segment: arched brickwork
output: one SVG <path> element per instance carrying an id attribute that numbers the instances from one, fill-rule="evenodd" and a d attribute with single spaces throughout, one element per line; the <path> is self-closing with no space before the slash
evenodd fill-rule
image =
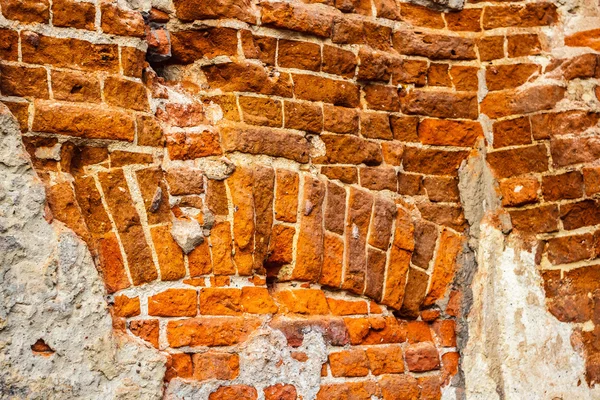
<path id="1" fill-rule="evenodd" d="M 555 58 L 546 32 L 561 21 L 553 3 L 469 3 L 463 11 L 443 12 L 396 1 L 253 2 L 244 0 L 175 0 L 173 11 L 130 12 L 110 3 L 1 0 L 3 27 L 0 31 L 0 98 L 20 121 L 24 141 L 36 170 L 48 189 L 48 218 L 63 222 L 85 240 L 104 279 L 116 329 L 140 337 L 170 356 L 166 379 L 235 381 L 240 366 L 235 349 L 262 325 L 283 331 L 290 347 L 299 347 L 308 326 L 322 333 L 329 347 L 319 399 L 385 398 L 438 398 L 457 370 L 456 327 L 461 294 L 453 283 L 467 245 L 469 228 L 460 203 L 458 172 L 480 142 L 487 148 L 487 161 L 498 182 L 498 193 L 516 231 L 537 235 L 546 284 L 550 310 L 564 322 L 597 322 L 596 266 L 585 266 L 597 257 L 597 235 L 588 228 L 599 224 L 597 159 L 600 152 L 596 137 L 582 133 L 598 124 L 597 98 L 580 99 L 568 89 L 581 84 L 591 93 L 600 75 L 597 53 Z M 589 383 L 597 376 L 595 331 L 580 333 L 588 356 Z M 214 398 L 255 398 L 254 387 L 222 384 Z M 565 40 L 567 46 L 598 48 L 594 31 L 572 35 Z M 264 392 L 270 398 L 295 398 L 293 387 L 274 387 Z M 173 236 L 190 241 L 201 232 L 203 237 L 186 255 Z"/>

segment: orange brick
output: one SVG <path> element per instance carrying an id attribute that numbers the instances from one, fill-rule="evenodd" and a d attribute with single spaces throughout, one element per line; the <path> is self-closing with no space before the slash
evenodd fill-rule
<path id="1" fill-rule="evenodd" d="M 210 240 L 211 246 L 211 251 L 213 263 L 213 270 L 216 275 L 230 275 L 235 274 L 235 268 L 232 259 L 232 244 L 230 223 L 226 221 L 222 222 L 216 223 L 211 232 Z"/>
<path id="2" fill-rule="evenodd" d="M 440 365 L 439 354 L 433 343 L 429 342 L 422 342 L 408 346 L 405 351 L 405 357 L 408 369 L 413 372 L 424 372 L 439 369 Z"/>
<path id="3" fill-rule="evenodd" d="M 101 12 L 102 16 L 101 23 L 102 30 L 106 33 L 124 36 L 145 37 L 145 24 L 141 13 L 122 9 L 115 5 L 108 3 L 103 3 L 101 6 Z"/>
<path id="4" fill-rule="evenodd" d="M 108 104 L 125 108 L 141 111 L 149 111 L 150 109 L 147 90 L 143 84 L 135 81 L 119 78 L 114 76 L 110 76 L 104 79 L 104 96 L 105 100 Z"/>
<path id="5" fill-rule="evenodd" d="M 232 386 L 222 386 L 215 391 L 210 394 L 208 398 L 210 400 L 257 400 L 257 392 L 255 388 L 249 386 L 241 385 L 234 385 Z"/>
<path id="6" fill-rule="evenodd" d="M 350 301 L 332 298 L 327 298 L 327 302 L 332 314 L 335 315 L 345 316 L 343 315 L 368 314 L 367 303 L 364 301 Z"/>
<path id="7" fill-rule="evenodd" d="M 314 289 L 296 289 L 294 290 L 282 290 L 276 293 L 276 301 L 288 312 L 302 314 L 328 314 L 329 310 L 326 298 L 323 291 Z"/>
<path id="8" fill-rule="evenodd" d="M 168 382 L 172 379 L 177 377 L 182 378 L 191 378 L 193 370 L 192 363 L 192 359 L 190 354 L 182 353 L 174 353 L 167 356 L 166 370 L 164 379 Z"/>
<path id="9" fill-rule="evenodd" d="M 369 361 L 364 350 L 360 349 L 348 350 L 329 354 L 329 362 L 333 377 L 357 377 L 366 376 L 369 372 Z"/>
<path id="10" fill-rule="evenodd" d="M 0 64 L 0 90 L 4 96 L 36 97 L 37 98 L 47 99 L 49 97 L 47 72 L 45 68 L 33 68 Z"/>
<path id="11" fill-rule="evenodd" d="M 444 230 L 441 235 L 440 244 L 434 264 L 430 285 L 427 297 L 424 303 L 426 305 L 430 305 L 438 299 L 445 295 L 447 289 L 454 276 L 456 269 L 458 255 L 462 251 L 463 239 L 462 237 L 448 230 Z"/>
<path id="12" fill-rule="evenodd" d="M 114 311 L 117 316 L 126 318 L 136 316 L 140 314 L 140 302 L 139 297 L 130 298 L 125 295 L 115 296 L 114 303 Z"/>
<path id="13" fill-rule="evenodd" d="M 264 389 L 265 400 L 297 400 L 297 395 L 296 389 L 294 386 L 290 385 L 277 384 L 277 385 L 270 386 Z"/>
<path id="14" fill-rule="evenodd" d="M 202 288 L 200 294 L 200 313 L 204 315 L 238 315 L 242 313 L 241 300 L 241 290 L 232 288 Z"/>
<path id="15" fill-rule="evenodd" d="M 374 375 L 391 374 L 401 373 L 404 372 L 404 366 L 403 355 L 401 347 L 397 345 L 391 346 L 379 346 L 368 348 L 366 352 L 369 362 L 371 371 Z"/>
<path id="16" fill-rule="evenodd" d="M 243 311 L 255 314 L 272 314 L 277 312 L 278 308 L 273 299 L 266 288 L 250 287 L 242 287 L 241 304 Z"/>
<path id="17" fill-rule="evenodd" d="M 184 263 L 183 252 L 179 246 L 174 240 L 171 234 L 171 228 L 168 226 L 159 226 L 151 229 L 151 234 L 158 259 L 161 276 L 161 280 L 166 281 L 178 280 L 184 277 L 186 273 Z"/>
<path id="18" fill-rule="evenodd" d="M 261 320 L 244 317 L 233 318 L 229 317 L 213 317 L 203 318 L 198 318 L 170 321 L 167 325 L 167 338 L 170 346 L 174 348 L 188 346 L 227 346 L 236 344 L 242 342 L 261 324 Z"/>
<path id="19" fill-rule="evenodd" d="M 1 0 L 0 3 L 4 17 L 10 20 L 15 20 L 27 23 L 49 23 L 50 9 L 48 0 Z"/>
<path id="20" fill-rule="evenodd" d="M 239 356 L 236 354 L 209 352 L 204 353 L 197 353 L 192 356 L 194 368 L 193 379 L 202 381 L 203 380 L 215 379 L 224 380 L 234 380 L 239 374 Z"/>
<path id="21" fill-rule="evenodd" d="M 197 314 L 197 292 L 192 289 L 168 289 L 160 293 L 149 297 L 148 300 L 148 314 L 154 316 L 171 317 L 194 316 Z"/>
<path id="22" fill-rule="evenodd" d="M 67 27 L 71 27 L 80 29 L 95 30 L 95 21 L 96 9 L 93 3 L 81 2 L 71 0 L 53 0 L 52 5 L 52 15 L 53 13 L 52 23 L 54 26 Z"/>
<path id="23" fill-rule="evenodd" d="M 159 321 L 155 319 L 150 320 L 134 320 L 129 322 L 129 329 L 133 334 L 150 343 L 157 348 L 159 347 Z"/>

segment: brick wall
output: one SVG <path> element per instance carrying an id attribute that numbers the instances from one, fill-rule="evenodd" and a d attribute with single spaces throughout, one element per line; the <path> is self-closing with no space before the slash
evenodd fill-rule
<path id="1" fill-rule="evenodd" d="M 47 188 L 48 221 L 58 220 L 74 230 L 88 245 L 105 283 L 116 330 L 142 339 L 170 356 L 166 380 L 220 381 L 210 399 L 262 397 L 253 386 L 238 384 L 239 349 L 255 331 L 266 327 L 283 332 L 295 360 L 305 363 L 309 355 L 296 351 L 308 330 L 320 332 L 328 343 L 318 399 L 420 398 L 434 400 L 457 372 L 456 318 L 460 318 L 461 291 L 453 282 L 468 244 L 469 228 L 460 203 L 457 171 L 469 156 L 484 152 L 515 232 L 538 240 L 538 261 L 546 283 L 549 310 L 563 322 L 599 323 L 599 267 L 592 261 L 600 255 L 599 167 L 600 145 L 594 130 L 600 118 L 596 87 L 600 74 L 598 29 L 574 33 L 558 43 L 550 33 L 560 31 L 561 13 L 552 2 L 468 2 L 462 11 L 443 12 L 393 0 L 322 1 L 174 0 L 172 10 L 131 11 L 107 2 L 0 0 L 0 99 L 18 119 L 34 166 Z M 599 329 L 575 332 L 588 362 L 588 384 L 597 381 L 600 371 Z M 263 390 L 265 399 L 296 399 L 295 387 L 283 382 Z"/>

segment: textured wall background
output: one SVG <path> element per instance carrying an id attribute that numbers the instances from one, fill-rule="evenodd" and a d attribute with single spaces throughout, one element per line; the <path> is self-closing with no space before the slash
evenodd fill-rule
<path id="1" fill-rule="evenodd" d="M 0 99 L 17 119 L 20 133 L 5 110 L 2 245 L 5 249 L 1 295 L 6 305 L 0 316 L 0 393 L 7 398 L 116 398 L 303 399 L 566 398 L 597 398 L 600 352 L 598 320 L 600 193 L 598 122 L 600 118 L 600 14 L 596 2 L 459 2 L 410 4 L 393 0 L 309 1 L 190 0 L 110 2 L 63 0 L 0 0 Z M 49 311 L 47 298 L 61 299 Z M 31 161 L 19 152 L 21 139 Z"/>

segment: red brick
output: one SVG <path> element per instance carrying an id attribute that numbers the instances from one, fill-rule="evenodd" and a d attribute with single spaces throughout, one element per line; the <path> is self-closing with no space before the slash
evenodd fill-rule
<path id="1" fill-rule="evenodd" d="M 477 97 L 475 93 L 464 92 L 455 93 L 444 91 L 434 91 L 412 90 L 401 98 L 401 107 L 404 114 L 415 114 L 441 118 L 454 118 L 477 119 L 478 115 Z"/>
<path id="2" fill-rule="evenodd" d="M 210 242 L 214 273 L 216 275 L 228 275 L 235 274 L 235 266 L 233 265 L 232 254 L 232 243 L 230 223 L 227 220 L 223 222 L 217 222 L 211 231 Z"/>
<path id="3" fill-rule="evenodd" d="M 481 104 L 481 112 L 492 118 L 497 118 L 519 114 L 524 114 L 551 109 L 563 98 L 566 92 L 565 88 L 557 86 L 535 86 L 524 90 L 492 92 L 488 94 Z"/>
<path id="4" fill-rule="evenodd" d="M 396 220 L 396 225 L 393 242 L 390 254 L 387 272 L 385 295 L 381 302 L 395 309 L 400 309 L 402 304 L 405 290 L 405 284 L 411 258 L 411 251 L 414 246 L 412 242 L 413 227 L 405 211 L 399 210 Z"/>
<path id="5" fill-rule="evenodd" d="M 326 298 L 322 290 L 315 289 L 297 289 L 293 290 L 281 290 L 275 294 L 277 301 L 285 312 L 307 315 L 324 315 L 329 313 L 329 310 Z"/>
<path id="6" fill-rule="evenodd" d="M 253 97 L 240 97 L 239 102 L 245 123 L 255 125 L 261 125 L 281 128 L 283 122 L 282 103 L 278 100 Z"/>
<path id="7" fill-rule="evenodd" d="M 336 288 L 340 287 L 341 283 L 343 269 L 344 241 L 337 235 L 325 232 L 324 239 L 324 248 L 328 250 L 324 252 L 323 264 L 319 281 L 322 285 Z"/>
<path id="8" fill-rule="evenodd" d="M 101 102 L 100 83 L 98 78 L 93 75 L 76 72 L 66 71 L 57 71 L 53 70 L 51 73 L 52 88 L 54 99 L 68 101 L 91 102 Z M 88 3 L 79 3 L 82 4 L 90 4 Z"/>
<path id="9" fill-rule="evenodd" d="M 141 13 L 122 9 L 115 5 L 108 3 L 103 3 L 101 6 L 101 27 L 104 33 L 125 36 L 145 37 L 145 24 Z"/>
<path id="10" fill-rule="evenodd" d="M 383 292 L 387 260 L 387 253 L 371 248 L 367 248 L 367 260 L 366 283 L 364 295 L 377 301 L 381 301 Z"/>
<path id="11" fill-rule="evenodd" d="M 134 320 L 129 323 L 129 330 L 135 335 L 148 342 L 156 348 L 160 347 L 159 346 L 159 321 L 155 319 L 149 320 Z"/>
<path id="12" fill-rule="evenodd" d="M 14 102 L 3 100 L 2 102 L 10 111 L 17 120 L 18 124 L 19 122 L 21 132 L 24 132 L 28 130 L 29 110 L 29 102 Z"/>
<path id="13" fill-rule="evenodd" d="M 83 40 L 67 38 L 57 38 L 41 35 L 31 32 L 22 32 L 21 36 L 22 56 L 23 62 L 34 64 L 48 64 L 56 67 L 71 68 L 79 70 L 94 71 L 119 72 L 119 63 L 118 46 L 114 44 L 94 44 Z"/>
<path id="14" fill-rule="evenodd" d="M 516 64 L 496 65 L 487 67 L 486 74 L 486 86 L 491 91 L 515 88 L 522 85 L 531 80 L 539 74 L 540 70 L 540 65 L 524 63 L 522 64 Z"/>
<path id="15" fill-rule="evenodd" d="M 479 69 L 477 67 L 461 66 L 456 65 L 451 68 L 450 73 L 454 86 L 456 90 L 463 91 L 477 91 L 479 84 L 478 77 L 478 73 Z"/>
<path id="16" fill-rule="evenodd" d="M 270 74 L 268 70 L 261 66 L 247 62 L 235 63 L 232 62 L 205 66 L 202 69 L 206 76 L 209 85 L 213 88 L 218 88 L 225 92 L 249 92 L 286 97 L 292 97 L 292 82 L 288 73 L 281 73 L 276 75 Z"/>
<path id="17" fill-rule="evenodd" d="M 290 385 L 277 384 L 277 385 L 270 386 L 264 389 L 265 400 L 297 400 L 297 394 L 296 390 L 294 386 Z"/>
<path id="18" fill-rule="evenodd" d="M 366 352 L 369 362 L 371 371 L 374 375 L 391 374 L 396 374 L 404 372 L 403 352 L 400 346 L 396 345 L 380 347 L 372 347 L 367 349 Z"/>
<path id="19" fill-rule="evenodd" d="M 595 137 L 585 137 L 581 138 L 578 137 L 574 138 L 551 140 L 550 145 L 553 163 L 554 167 L 563 167 L 569 165 L 594 161 L 600 157 L 600 140 Z"/>
<path id="20" fill-rule="evenodd" d="M 319 180 L 305 175 L 304 182 L 304 197 L 300 207 L 301 210 L 300 229 L 297 241 L 296 260 L 296 264 L 292 274 L 292 279 L 315 281 L 318 279 L 322 265 L 324 249 L 323 242 L 323 204 L 325 196 L 325 185 Z"/>
<path id="21" fill-rule="evenodd" d="M 149 111 L 150 109 L 147 91 L 143 84 L 134 81 L 118 78 L 113 76 L 109 76 L 104 81 L 104 97 L 106 102 L 111 105 L 142 111 Z"/>
<path id="22" fill-rule="evenodd" d="M 204 58 L 213 58 L 219 56 L 232 56 L 237 54 L 237 31 L 233 29 L 216 27 L 206 29 L 183 31 L 178 31 L 170 33 L 171 37 L 172 61 L 177 63 L 188 64 Z"/>
<path id="23" fill-rule="evenodd" d="M 548 170 L 548 163 L 547 148 L 542 144 L 525 147 L 496 151 L 488 153 L 488 161 L 495 175 L 501 178 L 511 177 L 533 172 L 543 172 Z"/>
<path id="24" fill-rule="evenodd" d="M 210 400 L 257 400 L 257 392 L 255 388 L 249 386 L 241 385 L 234 385 L 232 386 L 222 386 L 215 391 L 210 394 L 208 398 Z"/>
<path id="25" fill-rule="evenodd" d="M 408 346 L 405 351 L 405 357 L 408 369 L 413 372 L 424 372 L 439 369 L 440 365 L 439 354 L 433 343 L 429 342 L 423 342 L 414 344 Z"/>
<path id="26" fill-rule="evenodd" d="M 1 0 L 0 3 L 4 17 L 10 20 L 16 20 L 25 23 L 49 23 L 50 9 L 48 0 Z"/>
<path id="27" fill-rule="evenodd" d="M 453 121 L 430 119 L 423 119 L 419 125 L 418 130 L 419 139 L 424 144 L 446 146 L 451 146 L 472 147 L 477 139 L 483 136 L 483 131 L 479 122 L 463 121 Z"/>
<path id="28" fill-rule="evenodd" d="M 126 288 L 130 286 L 129 280 L 127 276 L 118 242 L 114 233 L 110 233 L 98 240 L 99 266 L 106 289 L 108 293 L 113 293 Z"/>
<path id="29" fill-rule="evenodd" d="M 577 229 L 586 226 L 590 226 L 600 224 L 600 205 L 597 201 L 589 199 L 574 203 L 564 204 L 560 206 L 560 217 L 563 223 L 563 227 L 567 230 Z"/>
<path id="30" fill-rule="evenodd" d="M 318 76 L 309 75 L 293 74 L 294 86 L 294 92 L 297 98 L 310 101 L 321 101 L 335 105 L 350 107 L 358 107 L 360 100 L 360 90 L 354 83 L 347 81 L 335 80 Z"/>
<path id="31" fill-rule="evenodd" d="M 399 111 L 400 105 L 397 87 L 392 86 L 374 85 L 369 85 L 364 87 L 365 99 L 368 104 L 368 108 L 383 111 Z"/>
<path id="32" fill-rule="evenodd" d="M 48 81 L 46 69 L 42 68 L 31 68 L 20 66 L 15 66 L 4 64 L 0 64 L 0 90 L 4 96 L 36 97 L 37 98 L 47 99 L 49 96 L 48 85 Z"/>
<path id="33" fill-rule="evenodd" d="M 547 250 L 549 260 L 553 265 L 564 264 L 591 258 L 595 256 L 594 251 L 593 234 L 584 234 L 582 235 L 557 237 L 549 240 Z"/>
<path id="34" fill-rule="evenodd" d="M 141 78 L 146 64 L 145 58 L 147 53 L 136 48 L 132 47 L 120 46 L 121 60 L 121 65 L 123 69 L 123 73 L 124 75 L 136 78 Z"/>
<path id="35" fill-rule="evenodd" d="M 261 4 L 261 22 L 265 25 L 306 33 L 322 37 L 329 37 L 331 34 L 331 30 L 333 19 L 333 14 L 325 11 L 321 8 L 317 6 L 307 5 L 300 3 L 288 3 L 280 2 L 270 3 L 266 2 Z"/>
<path id="36" fill-rule="evenodd" d="M 597 51 L 600 47 L 598 43 L 598 38 L 600 35 L 600 29 L 593 29 L 575 33 L 566 37 L 565 40 L 565 45 L 573 47 L 589 47 Z"/>
<path id="37" fill-rule="evenodd" d="M 380 378 L 379 382 L 382 390 L 383 400 L 391 400 L 402 399 L 413 400 L 419 398 L 420 390 L 416 379 L 409 375 L 385 375 Z"/>
<path id="38" fill-rule="evenodd" d="M 423 176 L 414 174 L 407 174 L 400 172 L 398 175 L 398 193 L 404 195 L 408 195 L 412 196 L 417 195 L 425 195 L 424 187 L 423 182 Z"/>
<path id="39" fill-rule="evenodd" d="M 242 290 L 241 304 L 244 312 L 256 314 L 272 314 L 277 312 L 278 308 L 270 294 L 266 288 L 252 287 L 244 287 Z"/>
<path id="40" fill-rule="evenodd" d="M 303 130 L 312 133 L 320 133 L 323 129 L 323 113 L 321 107 L 309 103 L 297 102 L 291 102 L 287 101 L 284 103 L 285 121 L 285 128 Z"/>
<path id="41" fill-rule="evenodd" d="M 52 5 L 52 11 L 53 15 L 52 22 L 53 26 L 66 27 L 71 27 L 80 29 L 95 30 L 95 19 L 96 9 L 93 3 L 78 2 L 73 0 L 53 0 Z"/>
<path id="42" fill-rule="evenodd" d="M 357 134 L 359 125 L 359 118 L 356 110 L 340 107 L 336 107 L 328 105 L 324 105 L 324 129 L 331 132 L 345 134 Z"/>
<path id="43" fill-rule="evenodd" d="M 321 173 L 331 179 L 335 180 L 335 179 L 339 180 L 344 183 L 348 183 L 349 184 L 358 182 L 358 177 L 357 168 L 353 167 L 348 167 L 326 166 L 321 166 Z"/>
<path id="44" fill-rule="evenodd" d="M 502 204 L 505 206 L 521 206 L 527 204 L 538 202 L 538 193 L 540 185 L 537 178 L 527 177 L 519 177 L 517 178 L 512 178 L 504 180 L 500 182 L 500 189 L 502 196 Z"/>
<path id="45" fill-rule="evenodd" d="M 375 50 L 368 47 L 362 47 L 359 52 L 359 58 L 360 64 L 357 79 L 361 80 L 380 81 L 388 82 L 391 75 L 391 70 L 392 60 L 388 52 L 385 51 Z"/>
<path id="46" fill-rule="evenodd" d="M 461 236 L 448 230 L 444 229 L 441 234 L 439 248 L 433 266 L 433 271 L 431 277 L 431 281 L 427 297 L 424 303 L 426 305 L 431 305 L 436 301 L 445 295 L 453 278 L 457 268 L 458 258 L 462 250 L 463 240 Z"/>
<path id="47" fill-rule="evenodd" d="M 552 232 L 558 230 L 558 222 L 559 216 L 558 207 L 551 205 L 537 207 L 523 210 L 511 211 L 510 214 L 514 228 L 525 232 L 544 233 Z"/>
<path id="48" fill-rule="evenodd" d="M 19 35 L 17 31 L 13 31 L 8 29 L 0 29 L 0 58 L 6 61 L 17 61 L 18 57 L 18 49 Z"/>
<path id="49" fill-rule="evenodd" d="M 444 20 L 441 13 L 419 5 L 415 5 L 408 3 L 403 3 L 400 11 L 402 20 L 414 26 L 425 27 L 435 29 L 443 29 L 445 26 Z"/>
<path id="50" fill-rule="evenodd" d="M 468 152 L 464 151 L 451 151 L 428 149 L 424 149 L 412 147 L 406 147 L 403 156 L 403 165 L 405 171 L 436 175 L 456 175 L 461 162 L 467 157 Z"/>
<path id="51" fill-rule="evenodd" d="M 278 51 L 278 67 L 301 69 L 313 71 L 319 71 L 321 67 L 321 46 L 315 43 L 287 40 L 279 40 Z"/>
<path id="52" fill-rule="evenodd" d="M 506 147 L 507 146 L 530 144 L 532 142 L 531 135 L 531 125 L 528 117 L 517 118 L 498 122 L 493 125 L 493 131 L 494 137 L 493 144 L 494 148 Z"/>
<path id="53" fill-rule="evenodd" d="M 600 119 L 600 113 L 576 110 L 556 113 L 537 114 L 531 117 L 531 123 L 533 135 L 535 139 L 546 139 L 562 135 L 579 134 L 596 125 Z"/>
<path id="54" fill-rule="evenodd" d="M 335 0 L 335 7 L 345 13 L 353 13 L 365 15 L 370 16 L 371 14 L 371 2 L 363 0 Z"/>
<path id="55" fill-rule="evenodd" d="M 327 197 L 325 209 L 324 224 L 325 229 L 341 235 L 344 231 L 346 202 L 346 192 L 345 188 L 331 182 L 328 182 L 327 187 Z"/>
<path id="56" fill-rule="evenodd" d="M 35 114 L 33 124 L 33 130 L 40 132 L 56 133 L 93 139 L 107 139 L 133 141 L 134 135 L 134 122 L 131 116 L 121 111 L 102 107 L 91 107 L 72 104 L 49 102 L 35 102 Z"/>
<path id="57" fill-rule="evenodd" d="M 361 186 L 371 190 L 389 190 L 393 192 L 397 192 L 397 184 L 396 169 L 389 167 L 363 167 L 359 169 L 360 182 Z"/>
<path id="58" fill-rule="evenodd" d="M 445 14 L 445 18 L 449 29 L 455 31 L 467 31 L 476 32 L 481 31 L 481 27 L 480 23 L 481 19 L 482 9 L 473 8 L 471 9 L 464 9 L 457 12 L 451 12 Z"/>
<path id="59" fill-rule="evenodd" d="M 246 58 L 257 59 L 268 65 L 275 65 L 275 61 L 277 45 L 278 40 L 276 38 L 255 36 L 251 32 L 246 30 L 241 30 L 241 38 L 243 51 Z"/>
<path id="60" fill-rule="evenodd" d="M 245 153 L 270 155 L 270 156 L 287 158 L 299 162 L 304 163 L 308 162 L 309 150 L 310 145 L 305 137 L 294 133 L 266 128 L 258 128 L 247 126 L 228 126 L 221 129 L 223 148 L 227 151 L 239 151 Z"/>
<path id="61" fill-rule="evenodd" d="M 415 319 L 419 314 L 422 303 L 425 297 L 429 280 L 429 276 L 425 273 L 415 268 L 408 268 L 408 275 L 406 283 L 404 298 L 400 311 L 400 315 Z"/>
<path id="62" fill-rule="evenodd" d="M 203 0 L 174 0 L 174 4 L 177 17 L 184 21 L 188 21 L 208 19 L 216 19 L 229 18 L 238 19 L 248 23 L 256 23 L 256 16 L 249 0 L 211 0 L 207 1 Z"/>
<path id="63" fill-rule="evenodd" d="M 379 398 L 380 390 L 376 382 L 370 381 L 366 381 L 362 382 L 348 382 L 344 383 L 323 385 L 317 395 L 316 400 L 369 400 L 373 398 Z"/>
<path id="64" fill-rule="evenodd" d="M 454 36 L 447 36 L 417 32 L 403 30 L 394 32 L 393 39 L 394 48 L 402 54 L 416 56 L 422 56 L 434 60 L 442 59 L 463 60 L 470 60 L 476 58 L 476 54 L 474 49 L 475 43 L 473 39 Z"/>
<path id="65" fill-rule="evenodd" d="M 322 135 L 321 138 L 325 145 L 326 151 L 326 155 L 315 159 L 315 163 L 350 164 L 359 164 L 363 163 L 367 165 L 379 165 L 382 161 L 382 155 L 380 146 L 376 143 L 352 136 L 346 135 Z"/>
<path id="66" fill-rule="evenodd" d="M 538 34 L 520 34 L 518 35 L 512 35 L 507 37 L 508 45 L 507 43 L 508 55 L 510 57 L 520 57 L 525 56 L 536 55 L 541 54 L 542 50 L 542 45 L 539 38 Z"/>
<path id="67" fill-rule="evenodd" d="M 169 381 L 172 379 L 177 377 L 182 378 L 191 378 L 193 371 L 191 355 L 184 353 L 175 353 L 173 354 L 169 354 L 167 358 L 165 377 L 165 381 Z"/>
<path id="68" fill-rule="evenodd" d="M 332 314 L 341 316 L 350 315 L 368 314 L 368 304 L 364 301 L 351 301 L 341 300 L 333 298 L 327 298 L 327 302 Z"/>
<path id="69" fill-rule="evenodd" d="M 325 45 L 323 49 L 322 71 L 327 73 L 339 75 L 348 78 L 354 77 L 357 64 L 357 62 L 355 54 L 349 51 L 344 50 L 337 47 Z"/>
<path id="70" fill-rule="evenodd" d="M 504 44 L 505 40 L 504 36 L 488 36 L 478 40 L 477 45 L 481 61 L 489 61 L 504 58 L 505 55 L 504 50 Z"/>
<path id="71" fill-rule="evenodd" d="M 355 293 L 362 294 L 364 287 L 367 257 L 366 259 L 366 245 L 367 235 L 373 201 L 372 196 L 368 193 L 351 187 L 350 191 L 348 215 L 346 226 L 346 267 L 345 280 L 343 284 L 343 288 Z"/>
<path id="72" fill-rule="evenodd" d="M 544 176 L 542 179 L 542 193 L 546 201 L 553 201 L 565 199 L 575 199 L 583 196 L 583 177 L 581 173 L 577 171 L 572 171 L 560 175 Z"/>
<path id="73" fill-rule="evenodd" d="M 488 7 L 484 8 L 483 18 L 482 22 L 484 29 L 490 29 L 506 27 L 529 27 L 549 25 L 552 24 L 558 20 L 558 16 L 555 4 L 542 2 L 523 5 L 498 6 Z"/>

